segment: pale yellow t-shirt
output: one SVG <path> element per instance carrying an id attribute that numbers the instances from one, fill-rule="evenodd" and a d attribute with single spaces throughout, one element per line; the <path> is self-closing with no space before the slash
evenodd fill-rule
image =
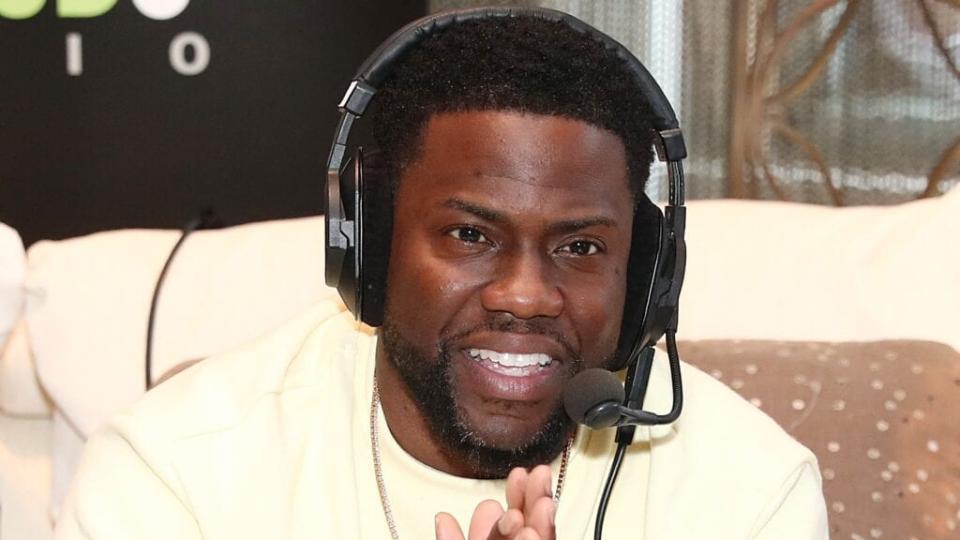
<path id="1" fill-rule="evenodd" d="M 57 539 L 357 539 L 387 539 L 389 533 L 376 486 L 370 438 L 370 405 L 376 337 L 370 329 L 358 324 L 336 303 L 323 304 L 246 349 L 207 360 L 165 382 L 90 439 L 56 530 Z M 605 522 L 605 538 L 691 539 L 696 538 L 827 539 L 826 515 L 815 457 L 764 415 L 714 379 L 684 364 L 686 406 L 682 418 L 672 426 L 640 429 L 624 463 Z M 504 482 L 456 478 L 423 465 L 399 447 L 379 413 L 384 478 L 401 539 L 432 539 L 435 513 L 451 512 L 466 530 L 475 504 L 488 497 L 503 501 Z M 612 458 L 613 432 L 581 429 L 574 443 L 556 518 L 559 539 L 591 539 L 598 500 Z M 647 397 L 651 409 L 668 410 L 671 398 L 665 359 L 657 357 Z"/>

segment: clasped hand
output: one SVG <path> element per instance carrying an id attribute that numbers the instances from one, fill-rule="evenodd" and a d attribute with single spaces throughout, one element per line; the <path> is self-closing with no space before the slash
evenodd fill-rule
<path id="1" fill-rule="evenodd" d="M 467 540 L 554 540 L 556 507 L 551 488 L 551 470 L 549 466 L 539 465 L 529 472 L 522 468 L 515 468 L 508 474 L 506 489 L 507 510 L 503 509 L 499 502 L 487 499 L 477 506 L 471 519 Z M 459 524 L 452 515 L 442 512 L 436 515 L 436 540 L 464 540 L 464 535 Z"/>

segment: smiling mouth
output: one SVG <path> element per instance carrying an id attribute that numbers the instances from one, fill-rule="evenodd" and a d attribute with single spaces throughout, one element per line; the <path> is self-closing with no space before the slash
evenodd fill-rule
<path id="1" fill-rule="evenodd" d="M 466 350 L 467 356 L 476 362 L 493 371 L 507 376 L 518 377 L 523 377 L 531 375 L 548 368 L 554 361 L 549 355 L 542 353 L 507 353 L 484 349 L 472 348 Z"/>

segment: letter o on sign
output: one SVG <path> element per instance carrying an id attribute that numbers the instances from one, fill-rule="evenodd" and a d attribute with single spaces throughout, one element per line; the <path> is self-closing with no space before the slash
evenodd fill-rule
<path id="1" fill-rule="evenodd" d="M 182 32 L 173 38 L 169 47 L 169 60 L 172 67 L 180 74 L 190 76 L 202 73 L 208 66 L 210 59 L 210 48 L 208 43 L 202 35 L 194 32 Z M 188 60 L 185 53 L 188 46 L 193 50 L 193 58 Z"/>
<path id="2" fill-rule="evenodd" d="M 140 13 L 147 17 L 157 20 L 166 20 L 171 19 L 182 13 L 191 0 L 133 0 L 133 3 Z"/>

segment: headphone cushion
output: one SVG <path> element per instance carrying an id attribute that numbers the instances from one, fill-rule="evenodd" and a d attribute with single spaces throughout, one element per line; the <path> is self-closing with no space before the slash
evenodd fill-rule
<path id="1" fill-rule="evenodd" d="M 382 152 L 376 149 L 370 149 L 365 151 L 358 151 L 362 181 L 357 192 L 361 198 L 360 207 L 360 218 L 362 226 L 360 235 L 361 259 L 361 268 L 359 284 L 361 294 L 360 319 L 369 326 L 377 327 L 383 324 L 386 296 L 388 268 L 393 226 L 393 186 Z"/>

